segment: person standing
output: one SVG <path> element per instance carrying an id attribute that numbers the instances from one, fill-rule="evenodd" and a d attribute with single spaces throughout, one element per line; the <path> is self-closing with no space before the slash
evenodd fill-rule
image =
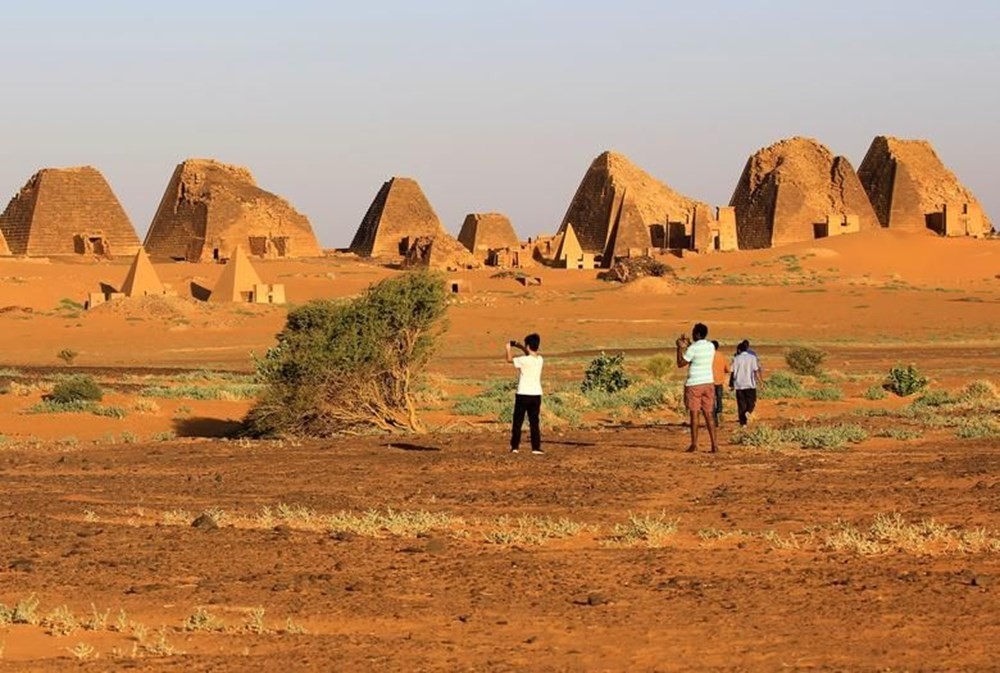
<path id="1" fill-rule="evenodd" d="M 516 390 L 511 439 L 511 453 L 519 453 L 522 428 L 526 414 L 529 422 L 532 454 L 542 456 L 540 428 L 540 412 L 542 397 L 541 377 L 544 361 L 543 357 L 538 353 L 540 346 L 540 335 L 533 333 L 525 337 L 523 345 L 515 341 L 510 341 L 505 345 L 507 363 L 512 363 L 519 373 L 518 385 Z M 524 355 L 513 357 L 512 348 L 517 348 L 523 351 Z"/>
<path id="2" fill-rule="evenodd" d="M 712 343 L 715 349 L 715 354 L 713 360 L 713 380 L 715 388 L 715 402 L 713 412 L 713 419 L 717 428 L 721 425 L 721 414 L 723 409 L 724 389 L 731 371 L 728 360 L 720 351 L 720 345 L 718 341 L 713 340 Z"/>
<path id="3" fill-rule="evenodd" d="M 692 329 L 693 343 L 683 335 L 676 341 L 676 361 L 679 368 L 688 367 L 687 378 L 685 385 L 685 405 L 689 411 L 691 442 L 687 452 L 697 452 L 699 429 L 698 413 L 701 412 L 710 437 L 712 453 L 718 452 L 716 429 L 713 418 L 715 403 L 715 389 L 713 371 L 715 348 L 712 342 L 707 341 L 708 329 L 706 325 L 698 322 Z"/>
<path id="4" fill-rule="evenodd" d="M 742 341 L 737 348 L 737 353 L 732 362 L 731 366 L 738 411 L 738 421 L 741 426 L 746 426 L 752 418 L 755 408 L 757 396 L 757 385 L 762 382 L 761 371 L 758 359 L 749 349 L 748 341 Z"/>

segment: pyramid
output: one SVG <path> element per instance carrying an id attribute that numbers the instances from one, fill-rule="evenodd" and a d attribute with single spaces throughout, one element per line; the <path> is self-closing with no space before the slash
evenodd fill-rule
<path id="1" fill-rule="evenodd" d="M 983 234 L 992 227 L 974 194 L 958 181 L 957 177 L 943 164 L 929 141 L 902 139 L 879 135 L 872 142 L 858 172 L 858 176 L 873 206 L 881 226 L 896 229 L 922 231 L 943 215 L 946 205 L 952 203 L 967 204 L 981 213 Z"/>
<path id="2" fill-rule="evenodd" d="M 250 302 L 254 295 L 255 287 L 263 284 L 242 246 L 238 244 L 231 254 L 215 287 L 212 291 L 208 301 L 215 303 L 234 302 L 243 303 Z"/>
<path id="3" fill-rule="evenodd" d="M 81 254 L 112 255 L 133 255 L 139 247 L 139 240 L 127 215 L 102 174 L 94 168 L 88 166 L 62 169 L 49 168 L 37 172 L 11 200 L 0 218 L 0 229 L 12 254 L 31 256 L 51 256 Z"/>
<path id="4" fill-rule="evenodd" d="M 878 221 L 866 194 L 849 161 L 841 156 L 835 156 L 824 146 L 811 138 L 793 137 L 759 150 L 749 158 L 729 204 L 736 210 L 738 244 L 740 249 L 766 248 L 800 241 L 813 240 L 831 216 L 857 216 L 861 231 L 878 227 Z"/>
<path id="5" fill-rule="evenodd" d="M 634 204 L 628 208 L 636 213 L 647 231 L 655 225 L 664 226 L 670 221 L 684 221 L 698 202 L 680 194 L 654 178 L 623 155 L 612 152 L 604 152 L 594 160 L 583 178 L 560 226 L 560 233 L 571 222 L 584 252 L 601 255 L 606 252 L 626 191 Z M 647 241 L 643 247 L 650 247 Z"/>
<path id="6" fill-rule="evenodd" d="M 519 247 L 520 243 L 510 221 L 505 215 L 498 213 L 473 213 L 466 216 L 457 240 L 478 257 L 485 258 L 490 250 Z"/>
<path id="7" fill-rule="evenodd" d="M 204 159 L 188 159 L 176 167 L 146 236 L 144 246 L 151 257 L 203 261 L 221 258 L 235 246 L 243 246 L 252 256 L 264 258 L 293 258 L 322 256 L 322 252 L 308 219 L 283 198 L 258 187 L 250 171 L 244 168 Z"/>
<path id="8" fill-rule="evenodd" d="M 2 230 L 0 230 L 0 256 L 7 256 L 11 255 L 11 251 L 7 244 L 6 240 L 3 234 Z"/>
<path id="9" fill-rule="evenodd" d="M 620 200 L 612 212 L 612 220 L 609 224 L 609 239 L 603 255 L 603 266 L 608 267 L 612 266 L 615 259 L 630 256 L 630 249 L 648 250 L 651 246 L 650 227 L 644 223 L 642 216 L 627 189 L 623 189 Z"/>
<path id="10" fill-rule="evenodd" d="M 584 253 L 576 235 L 575 230 L 572 224 L 568 223 L 563 230 L 559 244 L 554 259 L 558 262 L 575 261 Z"/>
<path id="11" fill-rule="evenodd" d="M 417 182 L 411 178 L 393 177 L 382 186 L 368 210 L 350 246 L 351 251 L 362 257 L 396 257 L 407 254 L 409 244 L 419 237 L 434 237 L 446 234 L 437 215 Z"/>
<path id="12" fill-rule="evenodd" d="M 149 258 L 144 249 L 140 247 L 136 255 L 120 291 L 127 297 L 139 297 L 149 295 L 164 295 L 164 288 Z"/>
<path id="13" fill-rule="evenodd" d="M 410 246 L 405 256 L 404 264 L 407 268 L 422 267 L 443 270 L 456 270 L 480 267 L 481 263 L 468 249 L 454 238 L 446 234 L 441 234 L 436 236 L 419 236 L 410 240 Z"/>

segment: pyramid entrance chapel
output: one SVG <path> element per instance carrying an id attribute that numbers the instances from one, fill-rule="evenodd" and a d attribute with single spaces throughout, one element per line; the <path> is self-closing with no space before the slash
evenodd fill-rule
<path id="1" fill-rule="evenodd" d="M 251 255 L 260 258 L 296 258 L 321 256 L 322 252 L 308 219 L 284 199 L 257 186 L 252 174 L 247 169 L 206 159 L 189 159 L 178 165 L 173 173 L 146 237 L 144 247 L 153 258 L 184 260 L 196 262 L 222 259 L 239 244 Z"/>
<path id="2" fill-rule="evenodd" d="M 872 142 L 858 172 L 858 176 L 870 200 L 881 226 L 893 229 L 916 231 L 931 229 L 944 236 L 986 236 L 993 226 L 973 193 L 960 182 L 953 172 L 946 167 L 928 141 L 901 139 L 888 136 L 878 136 Z"/>
<path id="3" fill-rule="evenodd" d="M 95 255 L 104 257 L 134 255 L 139 248 L 139 240 L 127 215 L 103 175 L 92 166 L 71 168 L 49 168 L 38 171 L 11 200 L 0 217 L 0 231 L 10 254 L 33 257 L 43 256 Z"/>

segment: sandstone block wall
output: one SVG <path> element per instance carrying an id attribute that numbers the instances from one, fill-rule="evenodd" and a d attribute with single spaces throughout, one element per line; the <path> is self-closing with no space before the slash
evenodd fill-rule
<path id="1" fill-rule="evenodd" d="M 519 247 L 520 242 L 509 219 L 505 215 L 498 213 L 471 213 L 466 216 L 457 240 L 474 254 L 485 259 L 490 250 Z"/>
<path id="2" fill-rule="evenodd" d="M 830 213 L 858 215 L 861 230 L 878 227 L 878 220 L 865 192 L 849 161 L 845 157 L 835 156 L 824 146 L 812 139 L 797 137 L 781 141 L 759 151 L 750 157 L 735 189 L 730 204 L 736 211 L 738 244 L 740 249 L 755 249 L 814 239 Z"/>
<path id="3" fill-rule="evenodd" d="M 11 200 L 0 218 L 0 228 L 13 255 L 52 256 L 81 254 L 118 255 L 134 255 L 139 247 L 139 240 L 127 215 L 102 174 L 90 166 L 64 169 L 44 169 L 35 174 Z"/>
<path id="4" fill-rule="evenodd" d="M 447 236 L 437 215 L 417 182 L 411 178 L 395 177 L 383 184 L 363 219 L 349 249 L 362 257 L 398 257 L 407 254 L 408 248 L 403 247 L 406 239 L 415 240 L 420 237 Z"/>
<path id="5" fill-rule="evenodd" d="M 224 257 L 239 244 L 256 257 L 313 257 L 322 255 L 322 251 L 307 218 L 296 210 L 288 201 L 257 186 L 250 170 L 210 160 L 186 160 L 175 168 L 146 237 L 145 247 L 152 257 L 199 261 Z"/>

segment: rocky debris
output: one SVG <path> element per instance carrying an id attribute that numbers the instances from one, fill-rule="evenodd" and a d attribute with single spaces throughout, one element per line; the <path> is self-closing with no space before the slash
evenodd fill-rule
<path id="1" fill-rule="evenodd" d="M 419 236 L 411 242 L 406 254 L 404 264 L 405 268 L 427 268 L 453 271 L 477 268 L 481 266 L 474 256 L 456 240 L 447 234 L 441 234 L 433 236 Z"/>
<path id="2" fill-rule="evenodd" d="M 584 606 L 599 606 L 607 604 L 611 602 L 609 598 L 605 594 L 598 592 L 589 592 L 589 593 L 578 596 L 572 600 L 574 604 Z"/>
<path id="3" fill-rule="evenodd" d="M 191 526 L 192 527 L 199 530 L 214 530 L 219 528 L 218 522 L 208 513 L 203 513 L 192 521 Z"/>
<path id="4" fill-rule="evenodd" d="M 648 256 L 630 257 L 617 259 L 611 268 L 598 274 L 599 279 L 623 283 L 629 283 L 645 277 L 670 278 L 675 278 L 676 275 L 669 265 Z"/>

